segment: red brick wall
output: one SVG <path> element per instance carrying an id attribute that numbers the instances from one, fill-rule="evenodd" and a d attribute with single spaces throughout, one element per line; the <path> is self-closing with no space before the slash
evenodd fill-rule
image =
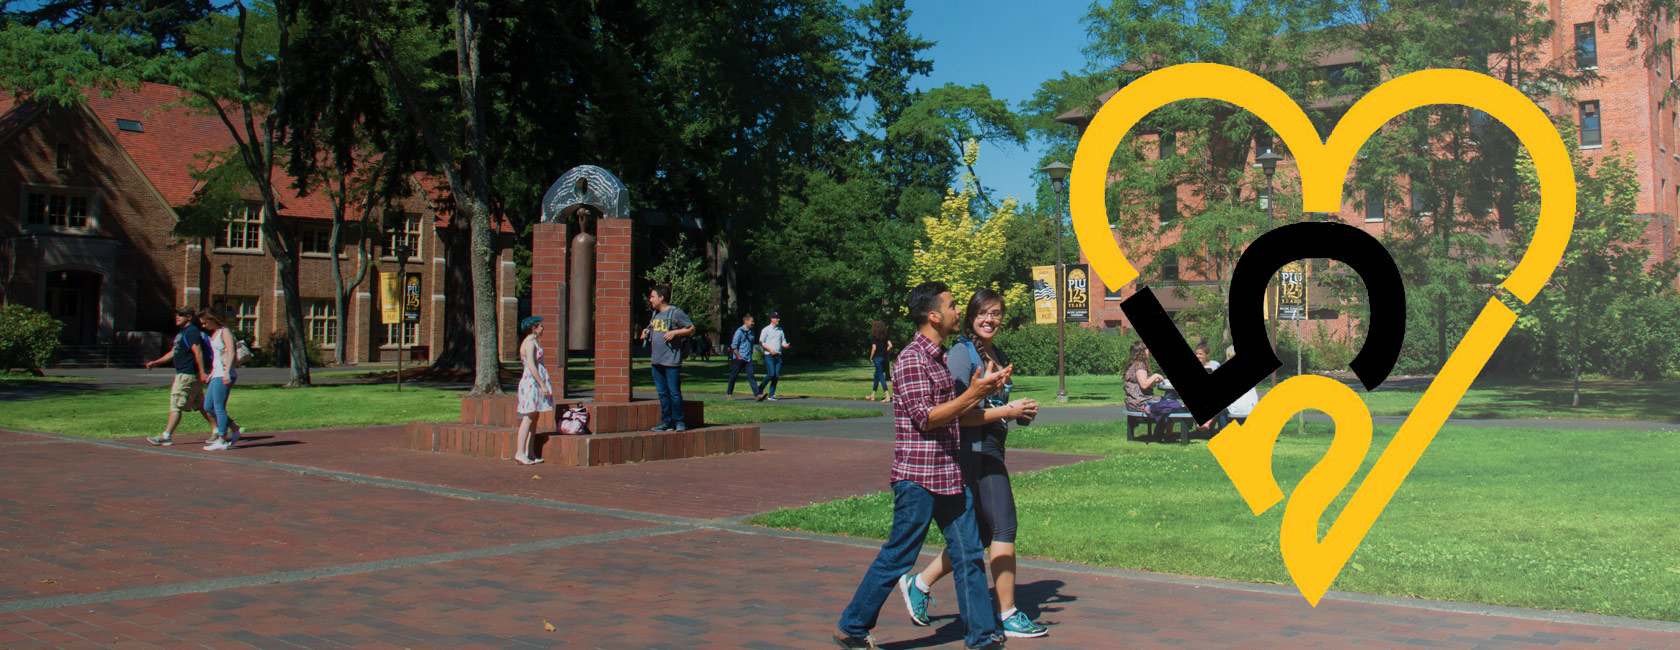
<path id="1" fill-rule="evenodd" d="M 595 399 L 599 402 L 629 401 L 631 393 L 629 376 L 631 337 L 637 332 L 631 320 L 631 275 L 633 222 L 627 219 L 599 219 L 597 223 L 597 257 L 595 347 Z"/>

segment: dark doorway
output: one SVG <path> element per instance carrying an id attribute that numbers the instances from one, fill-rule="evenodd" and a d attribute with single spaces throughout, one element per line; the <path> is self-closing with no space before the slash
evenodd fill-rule
<path id="1" fill-rule="evenodd" d="M 100 318 L 100 296 L 102 276 L 93 272 L 74 270 L 61 270 L 48 273 L 45 294 L 45 311 L 64 324 L 60 341 L 65 345 L 88 345 L 97 344 Z"/>

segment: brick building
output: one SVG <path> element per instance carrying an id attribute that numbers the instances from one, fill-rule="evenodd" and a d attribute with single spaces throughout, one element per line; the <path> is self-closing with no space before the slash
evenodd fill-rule
<path id="1" fill-rule="evenodd" d="M 254 199 L 243 214 L 235 214 L 213 240 L 174 237 L 177 209 L 190 203 L 202 186 L 189 174 L 207 152 L 227 150 L 234 142 L 219 118 L 179 108 L 180 91 L 170 86 L 149 84 L 108 97 L 93 96 L 73 108 L 0 98 L 0 303 L 25 305 L 48 312 L 66 323 L 63 344 L 85 350 L 127 346 L 153 332 L 173 333 L 172 309 L 225 305 L 239 328 L 256 334 L 259 344 L 286 327 L 276 263 L 267 253 L 260 232 L 261 211 Z M 434 209 L 430 193 L 417 183 L 417 193 L 400 203 L 401 215 L 375 217 L 396 225 L 390 232 L 373 234 L 369 272 L 349 302 L 346 358 L 350 363 L 397 359 L 399 335 L 411 359 L 423 360 L 443 344 L 444 252 L 437 231 L 449 216 Z M 301 196 L 289 189 L 292 179 L 277 171 L 280 216 L 299 235 L 299 280 L 309 337 L 330 351 L 337 345 L 332 263 L 340 264 L 348 281 L 355 279 L 358 229 L 349 227 L 337 255 L 328 250 L 332 207 L 323 193 Z M 406 271 L 422 275 L 422 294 L 431 297 L 418 324 L 384 326 L 380 320 L 379 275 L 398 272 L 392 249 L 400 242 L 412 248 Z M 499 234 L 497 274 L 502 358 L 515 357 L 517 306 L 511 232 Z"/>
<path id="2" fill-rule="evenodd" d="M 1580 0 L 1548 0 L 1549 15 L 1559 25 L 1540 53 L 1540 60 L 1572 60 L 1577 68 L 1596 70 L 1603 80 L 1577 90 L 1572 98 L 1550 98 L 1538 104 L 1552 116 L 1567 116 L 1582 128 L 1575 143 L 1586 158 L 1597 158 L 1609 152 L 1612 143 L 1633 156 L 1641 185 L 1636 217 L 1646 222 L 1645 243 L 1652 253 L 1647 266 L 1675 258 L 1680 210 L 1680 149 L 1676 145 L 1677 106 L 1658 106 L 1666 88 L 1677 80 L 1672 60 L 1654 68 L 1644 65 L 1641 53 L 1624 47 L 1631 21 L 1615 22 L 1606 30 L 1595 23 L 1597 3 Z M 1326 216 L 1361 228 L 1380 238 L 1395 218 L 1427 218 L 1428 213 L 1419 196 L 1397 205 L 1368 204 L 1358 209 L 1354 200 L 1364 198 L 1347 192 L 1341 212 Z M 1091 279 L 1092 310 L 1088 327 L 1130 328 L 1119 304 L 1136 290 L 1136 283 L 1123 287 L 1108 287 L 1096 276 Z M 1348 319 L 1319 287 L 1310 287 L 1308 333 L 1320 323 L 1336 333 L 1350 332 Z M 1169 264 L 1163 278 L 1138 278 L 1153 287 L 1164 308 L 1172 312 L 1187 306 L 1186 300 L 1173 295 L 1171 285 L 1209 282 L 1189 272 L 1177 273 L 1176 264 Z M 1176 232 L 1169 231 L 1163 240 L 1149 245 L 1121 245 L 1140 267 L 1151 262 L 1156 247 L 1176 242 Z M 1323 53 L 1317 64 L 1328 71 L 1355 64 L 1352 52 Z M 1284 151 L 1277 168 L 1277 184 L 1298 186 L 1293 159 Z M 1084 129 L 1089 115 L 1081 108 L 1059 115 L 1058 121 Z M 1180 187 L 1175 199 L 1162 202 L 1169 212 L 1195 201 L 1188 188 Z M 1160 134 L 1140 134 L 1151 158 L 1161 155 Z M 1672 22 L 1659 30 L 1658 39 L 1669 38 L 1676 28 Z M 1334 100 L 1315 103 L 1307 109 L 1333 108 Z M 1298 217 L 1279 212 L 1277 223 L 1290 223 Z M 1098 103 L 1106 103 L 1118 89 L 1099 95 Z M 1266 147 L 1257 142 L 1248 162 Z M 1343 108 L 1357 97 L 1341 102 Z M 1163 222 L 1173 217 L 1163 213 Z M 1082 251 L 1079 262 L 1087 262 Z"/>

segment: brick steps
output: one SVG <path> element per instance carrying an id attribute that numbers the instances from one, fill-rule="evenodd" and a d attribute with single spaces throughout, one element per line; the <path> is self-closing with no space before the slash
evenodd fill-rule
<path id="1" fill-rule="evenodd" d="M 714 425 L 681 431 L 654 432 L 643 431 L 577 436 L 537 433 L 533 442 L 533 452 L 549 464 L 572 466 L 595 466 L 685 458 L 758 451 L 760 443 L 760 427 L 749 425 L 726 426 Z M 412 449 L 498 459 L 511 459 L 516 432 L 513 428 L 459 423 L 410 423 L 406 432 L 405 447 Z"/>
<path id="2" fill-rule="evenodd" d="M 598 434 L 638 431 L 645 431 L 659 424 L 659 405 L 657 401 L 639 401 L 635 402 L 583 402 L 590 413 L 589 430 Z M 508 428 L 517 427 L 520 419 L 517 413 L 517 397 L 504 395 L 492 397 L 463 397 L 460 424 Z M 556 412 L 540 413 L 534 430 L 541 432 L 557 432 L 556 414 L 579 401 L 572 400 L 556 403 Z M 700 427 L 704 422 L 704 404 L 698 401 L 684 401 L 684 422 L 691 427 Z"/>

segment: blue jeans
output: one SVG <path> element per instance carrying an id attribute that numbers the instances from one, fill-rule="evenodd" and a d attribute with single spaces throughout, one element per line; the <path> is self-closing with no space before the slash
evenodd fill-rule
<path id="1" fill-rule="evenodd" d="M 680 381 L 680 367 L 676 366 L 652 365 L 652 374 L 654 385 L 659 399 L 661 410 L 661 423 L 673 427 L 684 420 Z"/>
<path id="2" fill-rule="evenodd" d="M 783 359 L 781 355 L 773 355 L 768 354 L 764 355 L 766 363 L 766 379 L 764 383 L 766 387 L 767 396 L 774 397 L 781 372 Z"/>
<path id="3" fill-rule="evenodd" d="M 225 384 L 221 377 L 212 377 L 206 387 L 203 407 L 205 412 L 215 416 L 217 423 L 215 434 L 219 436 L 227 433 L 230 420 L 227 410 L 227 401 L 231 387 Z"/>
<path id="4" fill-rule="evenodd" d="M 735 385 L 739 374 L 744 369 L 750 386 L 752 390 L 752 394 L 756 396 L 760 391 L 758 383 L 754 376 L 754 366 L 753 362 L 750 358 L 744 359 L 737 359 L 731 358 L 731 373 L 726 391 L 726 395 L 732 396 Z"/>
<path id="5" fill-rule="evenodd" d="M 966 490 L 960 495 L 937 495 L 909 480 L 893 482 L 894 510 L 891 532 L 842 615 L 839 624 L 840 632 L 856 637 L 865 636 L 876 625 L 881 607 L 897 587 L 898 579 L 913 569 L 924 542 L 930 522 L 937 522 L 945 536 L 954 574 L 960 615 L 965 626 L 965 646 L 975 648 L 988 643 L 991 635 L 998 633 L 998 621 L 992 607 L 971 493 Z"/>
<path id="6" fill-rule="evenodd" d="M 872 360 L 874 367 L 874 374 L 872 386 L 872 393 L 878 388 L 884 390 L 888 389 L 888 383 L 886 369 L 886 360 L 883 358 L 877 358 Z"/>

